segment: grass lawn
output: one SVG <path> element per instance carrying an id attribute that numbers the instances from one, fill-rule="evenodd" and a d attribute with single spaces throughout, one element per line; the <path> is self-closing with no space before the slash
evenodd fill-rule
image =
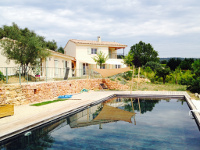
<path id="1" fill-rule="evenodd" d="M 169 83 L 163 84 L 162 83 L 158 84 L 149 83 L 147 82 L 139 83 L 138 88 L 137 90 L 137 85 L 136 81 L 133 85 L 133 90 L 148 91 L 186 91 L 186 85 L 170 84 Z"/>
<path id="2" fill-rule="evenodd" d="M 147 82 L 143 82 L 139 83 L 138 88 L 137 90 L 137 84 L 135 81 L 133 84 L 133 91 L 138 91 L 136 90 L 143 91 L 187 91 L 187 92 L 191 97 L 193 99 L 199 99 L 193 94 L 195 93 L 190 93 L 192 92 L 186 90 L 187 86 L 186 85 L 172 84 L 168 83 L 164 84 L 162 83 L 156 84 Z M 131 82 L 128 82 L 130 83 L 126 84 L 130 86 L 131 84 Z"/>
<path id="3" fill-rule="evenodd" d="M 61 101 L 65 101 L 69 99 L 55 99 L 57 100 L 49 101 L 45 101 L 40 103 L 32 104 L 30 105 L 33 106 L 40 106 L 53 103 Z"/>

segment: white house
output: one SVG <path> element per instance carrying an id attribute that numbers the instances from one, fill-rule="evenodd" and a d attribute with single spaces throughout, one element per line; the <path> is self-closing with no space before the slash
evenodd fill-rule
<path id="1" fill-rule="evenodd" d="M 71 68 L 72 65 L 71 64 L 72 60 L 75 60 L 75 58 L 71 56 L 66 55 L 61 53 L 50 50 L 47 51 L 50 51 L 50 56 L 45 59 L 40 59 L 40 65 L 38 66 L 39 70 L 37 69 L 38 70 L 41 77 L 46 77 L 46 74 L 48 78 L 64 78 L 66 70 L 67 67 Z M 18 67 L 20 67 L 20 64 L 16 64 L 14 60 L 8 60 L 7 57 L 2 54 L 2 48 L 0 45 L 0 71 L 3 72 L 3 73 L 5 76 L 7 71 L 8 75 L 15 75 L 17 70 L 19 70 Z M 71 70 L 70 68 L 69 77 L 73 76 L 72 75 Z M 33 72 L 29 72 L 29 74 L 34 75 L 35 73 Z"/>
<path id="2" fill-rule="evenodd" d="M 21 66 L 18 64 L 16 64 L 14 60 L 8 60 L 6 56 L 3 55 L 3 48 L 1 46 L 1 42 L 0 45 L 0 71 L 5 75 L 6 75 L 6 71 L 8 75 L 13 75 L 15 74 L 17 69 L 14 68 Z"/>
<path id="3" fill-rule="evenodd" d="M 72 61 L 76 60 L 75 59 L 74 57 L 70 56 L 57 52 L 50 50 L 50 56 L 45 59 L 42 59 L 40 64 L 41 68 L 41 76 L 46 76 L 46 73 L 48 78 L 63 78 L 65 75 L 66 68 L 68 67 L 70 68 L 69 73 L 69 77 L 72 77 L 71 67 L 72 65 Z"/>
<path id="4" fill-rule="evenodd" d="M 119 49 L 123 49 L 128 46 L 126 45 L 115 42 L 111 42 L 103 41 L 102 42 L 100 36 L 99 38 L 98 36 L 97 41 L 83 40 L 70 39 L 66 45 L 64 49 L 64 53 L 67 55 L 74 57 L 75 57 L 76 61 L 72 61 L 72 69 L 76 70 L 75 76 L 80 76 L 85 74 L 87 69 L 98 68 L 100 67 L 98 66 L 97 66 L 95 61 L 91 58 L 97 55 L 97 53 L 101 51 L 104 54 L 109 56 L 109 58 L 103 66 L 103 68 L 110 69 L 119 68 L 123 68 L 127 66 L 123 63 L 123 59 L 117 59 L 117 50 Z"/>

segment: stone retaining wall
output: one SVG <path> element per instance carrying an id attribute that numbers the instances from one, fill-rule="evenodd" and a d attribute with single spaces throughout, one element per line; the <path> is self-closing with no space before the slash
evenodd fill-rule
<path id="1" fill-rule="evenodd" d="M 125 90 L 129 89 L 129 87 L 110 80 L 108 79 L 81 79 L 79 80 L 73 80 L 61 81 L 45 83 L 33 83 L 29 84 L 17 85 L 12 84 L 12 85 L 7 84 L 3 85 L 0 86 L 0 104 L 13 104 L 18 105 L 27 104 L 35 102 L 38 102 L 49 99 L 52 99 L 60 95 L 79 93 L 83 88 L 93 90 L 97 90 L 101 89 L 100 84 L 100 83 L 104 83 L 108 88 L 109 89 L 114 90 Z"/>

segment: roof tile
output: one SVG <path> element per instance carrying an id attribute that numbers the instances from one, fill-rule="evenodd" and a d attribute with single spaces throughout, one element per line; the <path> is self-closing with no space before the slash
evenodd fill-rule
<path id="1" fill-rule="evenodd" d="M 105 46 L 103 45 L 108 46 L 114 46 L 117 47 L 115 46 L 123 47 L 127 47 L 127 45 L 121 44 L 116 42 L 112 42 L 102 41 L 101 42 L 88 40 L 84 40 L 70 39 L 70 41 L 74 42 L 76 44 L 82 44 L 89 45 L 87 44 L 92 45 L 100 45 Z"/>

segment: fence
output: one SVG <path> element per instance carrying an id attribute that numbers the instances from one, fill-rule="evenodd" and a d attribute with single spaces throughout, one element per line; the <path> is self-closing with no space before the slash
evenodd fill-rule
<path id="1" fill-rule="evenodd" d="M 61 80 L 66 80 L 90 78 L 100 78 L 101 76 L 99 73 L 95 72 L 91 69 L 76 69 L 64 68 L 60 68 L 40 67 L 29 67 L 25 70 L 22 69 L 22 67 L 0 67 L 0 82 L 3 83 L 9 84 L 16 83 L 20 83 L 39 82 L 45 82 Z"/>

